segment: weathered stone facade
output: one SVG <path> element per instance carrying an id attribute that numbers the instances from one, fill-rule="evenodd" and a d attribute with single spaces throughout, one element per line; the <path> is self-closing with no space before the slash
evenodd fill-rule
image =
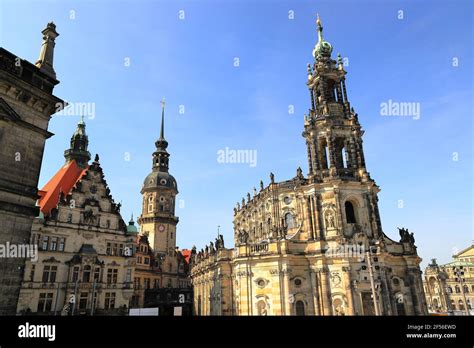
<path id="1" fill-rule="evenodd" d="M 183 289 L 191 302 L 191 291 L 188 260 L 190 252 L 186 250 L 180 251 L 174 245 L 166 254 L 154 251 L 148 241 L 148 234 L 140 234 L 132 218 L 126 226 L 120 214 L 121 204 L 115 203 L 108 188 L 97 154 L 93 163 L 89 165 L 88 139 L 82 119 L 71 138 L 70 147 L 63 152 L 67 162 L 39 192 L 40 215 L 33 224 L 31 244 L 40 247 L 38 260 L 27 261 L 25 274 L 17 309 L 18 313 L 25 314 L 33 313 L 49 315 L 123 315 L 128 314 L 128 308 L 140 308 L 144 306 L 147 292 L 153 289 L 163 294 L 160 304 L 161 312 L 172 312 L 176 304 L 169 300 L 170 311 L 167 305 L 168 293 Z M 74 306 L 69 303 L 71 297 L 75 298 Z M 186 313 L 190 312 L 191 307 L 188 303 Z"/>
<path id="2" fill-rule="evenodd" d="M 0 170 L 2 174 L 0 180 L 0 245 L 17 245 L 29 243 L 33 218 L 38 214 L 38 209 L 35 205 L 37 198 L 37 187 L 45 142 L 52 134 L 47 130 L 51 115 L 62 108 L 63 101 L 53 95 L 53 88 L 59 83 L 53 68 L 53 58 L 54 42 L 58 34 L 53 23 L 49 23 L 43 31 L 43 46 L 36 66 L 18 57 L 0 47 Z M 25 258 L 7 258 L 0 261 L 0 315 L 14 314 L 23 276 L 25 262 Z"/>
<path id="3" fill-rule="evenodd" d="M 427 304 L 430 313 L 464 315 L 474 315 L 474 244 L 454 255 L 452 262 L 439 266 L 434 258 L 425 270 L 424 279 L 424 286 Z"/>
<path id="4" fill-rule="evenodd" d="M 37 262 L 26 261 L 25 275 L 17 308 L 18 313 L 29 313 L 66 315 L 97 314 L 124 314 L 128 312 L 129 302 L 133 294 L 132 282 L 135 263 L 134 253 L 137 231 L 128 229 L 120 214 L 120 204 L 115 203 L 111 195 L 97 156 L 91 166 L 87 163 L 90 157 L 87 147 L 88 142 L 84 124 L 81 120 L 71 140 L 71 148 L 65 151 L 66 163 L 41 191 L 39 203 L 41 215 L 33 221 L 31 244 L 38 245 L 40 251 Z M 69 305 L 69 299 L 73 294 L 75 298 L 75 305 Z"/>
<path id="5" fill-rule="evenodd" d="M 299 167 L 293 179 L 277 183 L 270 173 L 270 184 L 266 187 L 260 181 L 260 189 L 248 194 L 234 209 L 234 250 L 211 246 L 193 254 L 191 275 L 194 288 L 194 312 L 203 315 L 422 315 L 427 313 L 419 265 L 421 261 L 417 254 L 413 234 L 400 228 L 401 241 L 396 242 L 383 233 L 376 196 L 380 190 L 366 169 L 362 143 L 363 131 L 347 97 L 344 68 L 341 57 L 336 61 L 331 58 L 332 46 L 322 37 L 322 27 L 318 18 L 319 40 L 313 51 L 314 64 L 308 66 L 308 81 L 311 103 L 309 114 L 305 115 L 303 136 L 306 140 L 309 172 L 306 178 Z"/>
<path id="6" fill-rule="evenodd" d="M 145 304 L 145 296 L 147 290 L 156 289 L 178 289 L 191 288 L 191 283 L 189 277 L 189 265 L 184 254 L 189 250 L 175 250 L 172 256 L 177 262 L 170 262 L 171 258 L 167 259 L 159 254 L 155 254 L 149 243 L 147 235 L 141 234 L 138 238 L 136 253 L 136 263 L 134 275 L 134 293 L 131 307 L 138 308 L 143 308 Z"/>

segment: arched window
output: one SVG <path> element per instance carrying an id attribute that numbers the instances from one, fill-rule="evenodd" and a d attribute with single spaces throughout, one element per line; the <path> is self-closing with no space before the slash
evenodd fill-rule
<path id="1" fill-rule="evenodd" d="M 349 223 L 356 223 L 356 218 L 353 204 L 349 201 L 346 201 L 345 204 L 346 222 Z"/>
<path id="2" fill-rule="evenodd" d="M 397 314 L 401 316 L 402 316 L 406 315 L 405 306 L 403 301 L 396 301 L 396 306 Z"/>
<path id="3" fill-rule="evenodd" d="M 344 146 L 341 151 L 342 162 L 343 168 L 348 168 L 348 154 L 345 146 Z"/>
<path id="4" fill-rule="evenodd" d="M 460 292 L 460 287 L 456 285 L 455 287 L 455 291 L 456 293 L 460 293 L 461 291 Z"/>
<path id="5" fill-rule="evenodd" d="M 304 302 L 300 300 L 297 300 L 295 304 L 295 311 L 297 316 L 304 316 L 305 314 L 305 309 Z"/>
<path id="6" fill-rule="evenodd" d="M 290 213 L 286 213 L 285 216 L 285 224 L 288 229 L 294 228 L 295 227 L 293 215 Z"/>

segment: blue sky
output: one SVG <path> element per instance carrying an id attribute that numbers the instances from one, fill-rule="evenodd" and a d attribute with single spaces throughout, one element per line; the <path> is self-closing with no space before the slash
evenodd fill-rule
<path id="1" fill-rule="evenodd" d="M 473 99 L 473 4 L 469 1 L 230 1 L 41 1 L 1 0 L 0 5 L 0 45 L 23 58 L 35 63 L 41 46 L 41 30 L 53 19 L 60 35 L 56 41 L 54 66 L 60 83 L 55 90 L 56 95 L 70 102 L 95 103 L 95 119 L 86 119 L 91 154 L 98 153 L 114 198 L 123 203 L 123 216 L 127 222 L 132 211 L 137 217 L 141 208 L 140 189 L 144 178 L 150 171 L 154 142 L 159 135 L 160 101 L 163 96 L 167 102 L 165 135 L 170 145 L 170 171 L 177 179 L 183 207 L 176 209 L 179 218 L 177 242 L 180 247 L 202 246 L 215 236 L 219 224 L 228 244 L 232 243 L 233 205 L 263 179 L 266 185 L 271 170 L 279 181 L 293 177 L 298 166 L 308 171 L 305 145 L 302 137 L 303 115 L 309 109 L 309 94 L 306 87 L 306 64 L 312 61 L 311 51 L 317 41 L 315 14 L 320 12 L 326 39 L 349 61 L 347 81 L 348 96 L 365 130 L 364 142 L 367 168 L 382 190 L 379 197 L 383 229 L 392 238 L 399 239 L 397 227 L 406 227 L 414 232 L 419 253 L 426 264 L 432 256 L 445 263 L 455 251 L 467 247 L 473 239 L 472 133 Z M 64 163 L 63 155 L 79 116 L 53 116 L 49 128 L 56 135 L 47 141 L 40 179 L 40 188 Z M 417 121 L 410 117 L 385 117 L 380 115 L 380 104 L 389 100 L 421 103 L 421 117 Z M 217 163 L 217 151 L 224 148 L 257 150 L 257 165 Z M 289 105 L 294 105 L 294 114 L 288 113 Z M 293 11 L 294 19 L 289 19 L 289 11 Z M 397 206 L 403 199 L 403 209 Z M 124 64 L 129 57 L 130 67 Z"/>

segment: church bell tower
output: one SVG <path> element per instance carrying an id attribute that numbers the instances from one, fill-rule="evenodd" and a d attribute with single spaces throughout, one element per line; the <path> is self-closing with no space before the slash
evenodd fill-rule
<path id="1" fill-rule="evenodd" d="M 152 248 L 156 253 L 163 254 L 170 254 L 175 251 L 176 245 L 176 226 L 179 220 L 175 215 L 175 200 L 178 193 L 177 183 L 175 179 L 169 172 L 169 159 L 170 155 L 167 151 L 168 143 L 164 137 L 164 121 L 165 105 L 164 100 L 161 103 L 162 107 L 161 128 L 159 139 L 155 143 L 156 149 L 153 156 L 152 172 L 145 178 L 141 192 L 142 196 L 142 213 L 138 221 L 141 227 L 141 232 L 148 235 L 148 239 Z"/>
<path id="2" fill-rule="evenodd" d="M 308 77 L 307 84 L 310 93 L 311 107 L 308 114 L 304 118 L 304 130 L 302 135 L 306 140 L 309 169 L 308 178 L 311 183 L 318 184 L 326 190 L 331 190 L 336 200 L 334 206 L 334 214 L 325 215 L 329 238 L 339 236 L 352 237 L 354 233 L 364 231 L 369 238 L 376 238 L 381 235 L 382 231 L 377 202 L 377 194 L 380 190 L 367 172 L 364 154 L 362 137 L 364 133 L 359 122 L 357 114 L 351 106 L 348 97 L 346 89 L 346 73 L 344 69 L 342 56 L 338 54 L 337 61 L 331 58 L 333 47 L 323 36 L 323 27 L 318 14 L 317 22 L 318 41 L 313 50 L 314 63 L 307 66 Z M 322 204 L 328 206 L 333 203 L 323 201 Z"/>

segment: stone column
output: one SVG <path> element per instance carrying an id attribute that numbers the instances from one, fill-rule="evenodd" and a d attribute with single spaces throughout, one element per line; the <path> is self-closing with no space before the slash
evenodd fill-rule
<path id="1" fill-rule="evenodd" d="M 317 315 L 321 315 L 320 301 L 319 297 L 320 295 L 318 289 L 317 270 L 310 268 L 309 271 L 311 281 L 311 285 L 313 302 L 314 314 Z"/>
<path id="2" fill-rule="evenodd" d="M 326 238 L 325 237 L 322 229 L 324 228 L 322 223 L 321 220 L 321 214 L 320 203 L 318 195 L 314 192 L 312 201 L 313 203 L 313 215 L 315 223 L 317 238 L 322 239 Z"/>
<path id="3" fill-rule="evenodd" d="M 283 275 L 283 281 L 282 283 L 283 287 L 284 305 L 285 303 L 284 311 L 283 315 L 291 315 L 291 309 L 292 303 L 290 303 L 289 286 L 289 275 L 291 271 L 286 267 L 282 268 L 281 272 Z"/>
<path id="4" fill-rule="evenodd" d="M 343 99 L 341 88 L 341 87 L 340 83 L 336 83 L 336 90 L 337 98 L 339 103 L 343 104 L 344 100 Z"/>
<path id="5" fill-rule="evenodd" d="M 345 105 L 346 103 L 348 108 L 349 108 L 349 104 L 347 96 L 346 86 L 345 84 L 345 80 L 344 78 L 341 82 L 343 94 Z"/>
<path id="6" fill-rule="evenodd" d="M 309 172 L 312 173 L 313 173 L 313 165 L 314 159 L 312 154 L 312 150 L 311 148 L 312 146 L 309 140 L 306 141 L 307 148 L 307 152 L 309 168 Z"/>
<path id="7" fill-rule="evenodd" d="M 317 170 L 321 170 L 321 165 L 319 155 L 319 148 L 317 139 L 312 139 L 311 150 L 312 157 L 314 162 L 314 169 Z"/>
<path id="8" fill-rule="evenodd" d="M 348 314 L 350 315 L 354 315 L 355 313 L 353 297 L 351 282 L 350 275 L 350 267 L 344 267 L 342 268 L 343 280 L 345 289 L 348 303 Z"/>
<path id="9" fill-rule="evenodd" d="M 314 240 L 315 239 L 315 235 L 313 219 L 312 213 L 311 200 L 311 196 L 307 196 L 306 198 L 307 216 L 308 216 L 307 219 L 309 230 L 310 233 L 309 234 L 310 239 Z"/>
<path id="10" fill-rule="evenodd" d="M 335 199 L 336 204 L 337 224 L 337 228 L 339 231 L 340 235 L 344 235 L 343 232 L 344 227 L 342 211 L 340 199 L 340 193 L 339 195 L 340 190 L 338 189 L 334 189 Z"/>
<path id="11" fill-rule="evenodd" d="M 320 271 L 319 276 L 321 280 L 321 298 L 323 305 L 323 309 L 324 315 L 332 315 L 332 306 L 330 290 L 329 278 L 328 271 L 329 273 L 329 269 L 327 266 L 323 266 Z"/>

